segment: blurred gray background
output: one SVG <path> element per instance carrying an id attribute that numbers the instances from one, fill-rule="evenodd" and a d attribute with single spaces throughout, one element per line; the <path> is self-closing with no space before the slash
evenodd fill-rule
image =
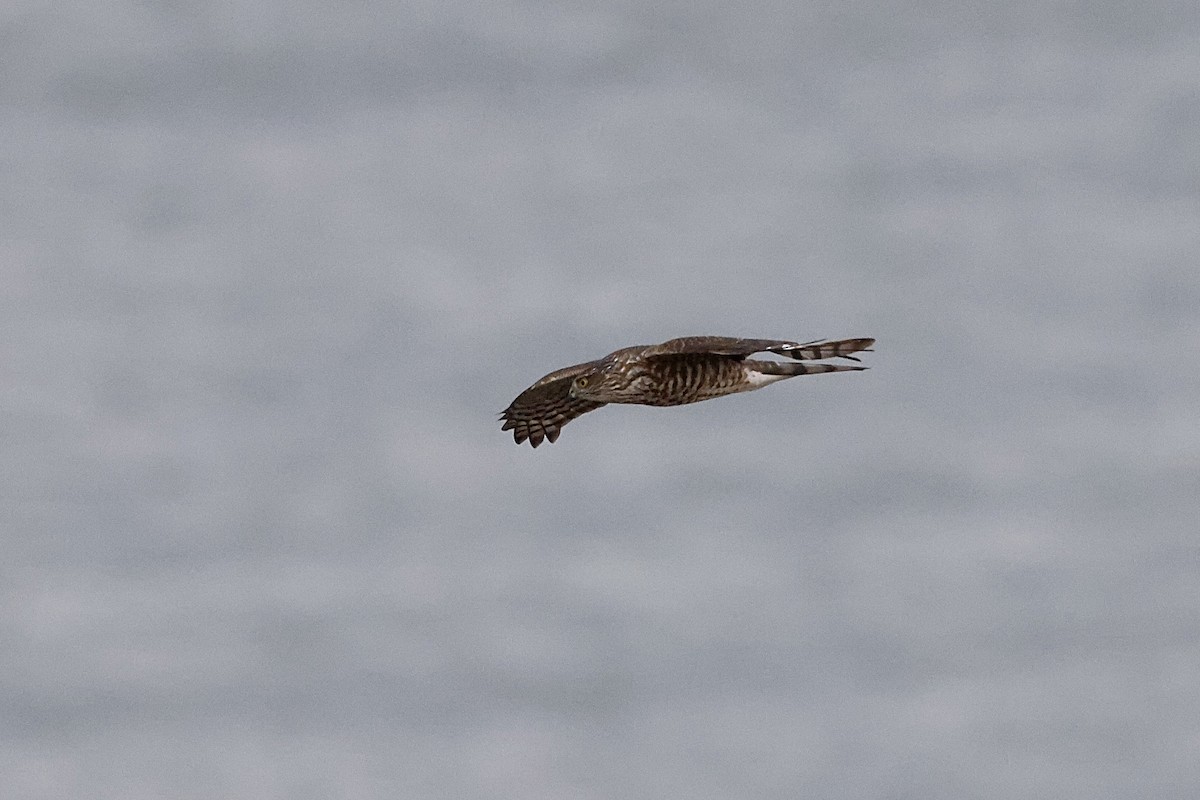
<path id="1" fill-rule="evenodd" d="M 0 796 L 7 798 L 982 798 L 1190 798 L 1200 791 L 1200 8 L 1193 0 L 1136 3 L 303 2 L 8 2 L 0 14 L 0 524 Z M 799 379 L 753 394 L 677 409 L 609 407 L 570 424 L 556 445 L 516 447 L 495 414 L 547 370 L 685 333 L 794 338 L 877 336 L 870 372 Z"/>

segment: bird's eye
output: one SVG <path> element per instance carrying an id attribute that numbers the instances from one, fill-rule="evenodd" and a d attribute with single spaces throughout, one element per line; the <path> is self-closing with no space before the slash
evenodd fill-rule
<path id="1" fill-rule="evenodd" d="M 589 379 L 586 377 L 580 377 L 575 380 L 578 387 L 585 388 L 589 383 Z"/>

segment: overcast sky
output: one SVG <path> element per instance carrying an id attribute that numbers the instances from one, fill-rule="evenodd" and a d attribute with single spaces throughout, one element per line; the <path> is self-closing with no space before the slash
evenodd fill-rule
<path id="1" fill-rule="evenodd" d="M 8 2 L 0 12 L 0 685 L 0 798 L 863 798 L 929 800 L 1196 798 L 1200 789 L 1200 7 L 1193 3 L 813 3 L 151 2 Z M 627 346 L 691 334 L 808 339 L 877 336 L 869 372 L 805 377 L 754 393 L 681 408 L 609 407 L 571 423 L 555 445 L 516 446 L 495 415 L 541 374 Z"/>

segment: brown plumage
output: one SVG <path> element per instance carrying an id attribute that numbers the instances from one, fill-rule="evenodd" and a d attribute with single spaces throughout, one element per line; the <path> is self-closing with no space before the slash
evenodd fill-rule
<path id="1" fill-rule="evenodd" d="M 802 362 L 838 357 L 858 361 L 853 353 L 869 351 L 875 340 L 870 338 L 804 343 L 776 340 L 700 336 L 678 338 L 656 345 L 622 348 L 600 359 L 557 370 L 540 379 L 522 393 L 501 414 L 502 430 L 512 430 L 517 444 L 528 440 L 535 449 L 543 440 L 556 441 L 563 426 L 580 415 L 612 402 L 661 406 L 680 405 L 751 390 L 797 375 L 867 369 L 861 366 Z M 746 357 L 762 351 L 787 357 L 795 361 L 751 360 Z"/>

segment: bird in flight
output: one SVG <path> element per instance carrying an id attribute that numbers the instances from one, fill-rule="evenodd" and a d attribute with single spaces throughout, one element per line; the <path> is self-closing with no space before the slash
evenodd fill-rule
<path id="1" fill-rule="evenodd" d="M 619 349 L 602 358 L 551 372 L 526 389 L 501 414 L 502 430 L 512 430 L 517 445 L 527 441 L 535 448 L 545 440 L 555 443 L 564 425 L 581 415 L 610 403 L 668 406 L 681 405 L 752 390 L 795 376 L 831 372 L 865 370 L 864 366 L 807 362 L 838 357 L 858 362 L 853 353 L 869 351 L 876 340 L 865 338 L 799 343 L 790 341 L 706 336 L 676 338 L 660 344 Z M 794 361 L 752 360 L 747 357 L 760 352 L 778 354 Z"/>

